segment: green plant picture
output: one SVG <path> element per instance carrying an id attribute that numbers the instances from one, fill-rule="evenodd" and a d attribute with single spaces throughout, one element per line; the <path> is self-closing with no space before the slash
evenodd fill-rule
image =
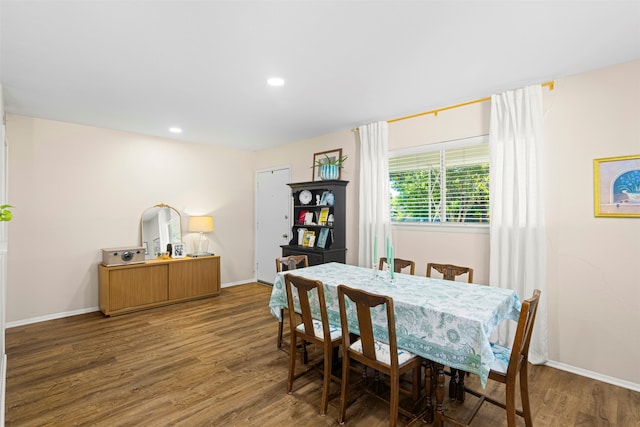
<path id="1" fill-rule="evenodd" d="M 640 155 L 594 159 L 594 205 L 596 217 L 640 217 Z"/>

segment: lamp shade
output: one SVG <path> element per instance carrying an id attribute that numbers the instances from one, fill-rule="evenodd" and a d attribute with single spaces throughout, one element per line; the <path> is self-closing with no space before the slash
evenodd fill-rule
<path id="1" fill-rule="evenodd" d="M 212 216 L 191 216 L 189 219 L 188 228 L 188 232 L 206 232 L 204 233 L 212 232 L 214 229 Z"/>

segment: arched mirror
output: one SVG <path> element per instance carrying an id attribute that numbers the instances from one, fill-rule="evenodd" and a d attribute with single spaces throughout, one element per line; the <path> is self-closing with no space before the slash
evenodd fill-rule
<path id="1" fill-rule="evenodd" d="M 182 227 L 180 213 L 174 208 L 168 205 L 162 204 L 158 204 L 144 211 L 141 220 L 141 245 L 146 248 L 146 258 L 150 259 L 158 257 L 162 252 L 167 252 L 167 243 L 178 243 L 182 241 L 181 232 Z"/>

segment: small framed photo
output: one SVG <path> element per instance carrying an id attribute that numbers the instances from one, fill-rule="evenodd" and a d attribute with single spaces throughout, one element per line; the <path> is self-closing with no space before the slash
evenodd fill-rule
<path id="1" fill-rule="evenodd" d="M 314 154 L 313 163 L 313 181 L 320 181 L 321 179 L 320 173 L 321 169 L 321 165 L 327 163 L 327 161 L 336 162 L 342 160 L 342 149 L 335 149 L 331 150 L 317 153 Z M 338 179 L 340 179 L 342 169 L 338 168 Z"/>
<path id="2" fill-rule="evenodd" d="M 328 191 L 324 191 L 321 196 L 321 198 L 319 204 L 320 205 L 327 205 L 327 198 L 330 192 Z"/>
<path id="3" fill-rule="evenodd" d="M 303 242 L 302 245 L 304 247 L 314 247 L 315 239 L 315 233 L 316 232 L 308 230 L 304 232 Z"/>
<path id="4" fill-rule="evenodd" d="M 185 245 L 184 243 L 180 242 L 176 243 L 172 243 L 172 250 L 171 257 L 174 258 L 183 258 L 186 256 Z"/>
<path id="5" fill-rule="evenodd" d="M 594 217 L 640 217 L 640 155 L 625 156 L 595 159 L 594 163 Z"/>

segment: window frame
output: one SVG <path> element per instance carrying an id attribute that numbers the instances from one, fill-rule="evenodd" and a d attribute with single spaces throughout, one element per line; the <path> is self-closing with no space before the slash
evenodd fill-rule
<path id="1" fill-rule="evenodd" d="M 391 224 L 393 228 L 417 231 L 435 231 L 486 234 L 489 234 L 490 222 L 483 223 L 465 222 L 429 222 L 395 221 L 391 218 Z M 428 144 L 388 151 L 388 161 L 394 158 L 408 156 L 415 154 L 423 154 L 429 152 L 437 152 L 478 145 L 489 144 L 489 134 L 485 134 L 477 136 L 444 141 Z M 390 203 L 392 199 L 389 199 L 389 209 L 391 209 Z"/>

